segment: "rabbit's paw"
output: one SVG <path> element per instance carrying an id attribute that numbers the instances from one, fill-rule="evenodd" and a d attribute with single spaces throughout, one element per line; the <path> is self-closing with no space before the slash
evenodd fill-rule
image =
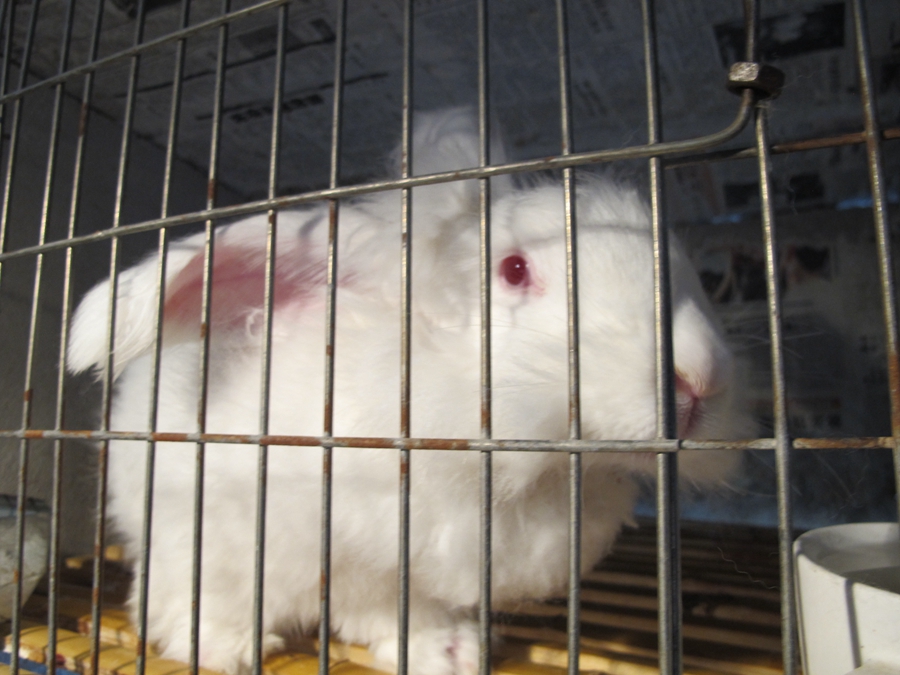
<path id="1" fill-rule="evenodd" d="M 476 623 L 463 622 L 454 626 L 425 629 L 411 632 L 409 638 L 409 672 L 413 675 L 474 675 L 478 672 L 479 654 L 479 641 Z M 396 667 L 399 641 L 395 638 L 378 641 L 370 647 L 377 661 Z"/>
<path id="2" fill-rule="evenodd" d="M 231 675 L 237 675 L 250 672 L 253 661 L 253 641 L 246 635 L 239 636 L 235 633 L 230 640 L 222 640 L 218 638 L 204 642 L 201 636 L 201 646 L 200 661 L 202 666 L 207 669 L 219 671 Z M 286 650 L 285 642 L 283 638 L 273 633 L 263 635 L 262 642 L 262 658 Z"/>

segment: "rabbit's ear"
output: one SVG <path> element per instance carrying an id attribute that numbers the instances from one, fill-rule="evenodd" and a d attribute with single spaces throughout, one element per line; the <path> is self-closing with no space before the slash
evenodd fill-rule
<path id="1" fill-rule="evenodd" d="M 209 329 L 214 332 L 247 329 L 249 321 L 258 316 L 264 305 L 266 265 L 265 235 L 252 223 L 244 222 L 217 234 L 214 248 Z M 158 256 L 154 255 L 120 275 L 117 289 L 114 367 L 117 374 L 133 359 L 149 350 L 156 340 Z M 202 236 L 173 243 L 168 255 L 166 292 L 163 310 L 163 325 L 167 344 L 199 338 L 205 255 Z M 314 248 L 298 237 L 279 237 L 275 261 L 273 307 L 274 311 L 286 305 L 307 300 L 326 284 L 326 268 L 324 257 L 315 255 Z M 110 284 L 106 279 L 87 294 L 75 314 L 68 349 L 68 369 L 76 374 L 94 367 L 102 370 L 106 363 Z"/>
<path id="2" fill-rule="evenodd" d="M 159 260 L 158 255 L 150 255 L 137 265 L 119 274 L 116 287 L 115 365 L 117 371 L 129 361 L 148 350 L 154 342 L 158 299 L 156 290 Z M 107 362 L 111 287 L 110 280 L 106 279 L 92 288 L 79 304 L 72 322 L 67 350 L 67 367 L 70 372 L 79 373 L 95 367 L 102 372 Z M 202 244 L 196 236 L 172 245 L 167 258 L 168 274 L 169 279 L 188 263 Z"/>
<path id="3" fill-rule="evenodd" d="M 460 107 L 434 112 L 419 113 L 415 116 L 413 124 L 412 155 L 412 175 L 417 176 L 476 168 L 479 162 L 479 135 L 477 119 L 471 107 Z M 479 185 L 478 180 L 454 181 L 415 188 L 413 200 L 414 219 L 419 222 L 438 223 L 455 218 L 459 215 L 477 212 L 479 201 Z M 510 176 L 499 176 L 491 179 L 492 198 L 496 198 L 514 189 Z M 501 164 L 506 162 L 506 154 L 498 135 L 494 134 L 491 140 L 491 164 Z M 395 152 L 395 162 L 399 165 L 400 151 Z"/>
<path id="4" fill-rule="evenodd" d="M 413 175 L 422 175 L 477 167 L 479 162 L 479 131 L 475 111 L 470 107 L 458 107 L 439 111 L 419 113 L 414 117 L 413 152 Z M 501 164 L 507 161 L 505 148 L 498 134 L 494 133 L 491 138 L 490 155 L 491 164 Z"/>
<path id="5" fill-rule="evenodd" d="M 225 241 L 214 248 L 210 313 L 212 330 L 233 330 L 245 326 L 248 317 L 264 307 L 266 276 L 266 252 L 263 246 L 250 247 Z M 311 256 L 309 251 L 290 241 L 279 241 L 276 250 L 274 273 L 273 310 L 308 298 L 326 284 L 326 266 L 324 258 Z M 203 279 L 204 256 L 202 250 L 169 281 L 164 308 L 164 326 L 194 331 L 200 326 Z"/>

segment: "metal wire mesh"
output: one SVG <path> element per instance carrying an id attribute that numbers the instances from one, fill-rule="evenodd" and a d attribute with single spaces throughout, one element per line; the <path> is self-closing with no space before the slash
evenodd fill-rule
<path id="1" fill-rule="evenodd" d="M 332 452 L 334 448 L 397 448 L 400 478 L 399 605 L 400 640 L 397 671 L 402 675 L 408 670 L 410 518 L 410 475 L 415 469 L 412 450 L 473 450 L 481 452 L 480 673 L 490 670 L 492 452 L 558 451 L 569 454 L 569 497 L 568 671 L 578 673 L 583 452 L 657 452 L 660 672 L 681 673 L 680 555 L 676 460 L 681 449 L 746 448 L 775 450 L 777 461 L 784 671 L 793 674 L 798 662 L 791 548 L 790 456 L 793 449 L 843 447 L 890 448 L 900 468 L 900 367 L 897 355 L 897 320 L 881 144 L 898 133 L 880 127 L 872 87 L 865 17 L 861 0 L 851 1 L 864 119 L 862 132 L 773 146 L 767 137 L 767 104 L 757 92 L 744 88 L 729 126 L 690 140 L 663 140 L 654 1 L 642 2 L 648 143 L 577 153 L 572 142 L 570 55 L 566 0 L 556 0 L 561 146 L 556 156 L 497 164 L 490 157 L 488 1 L 478 1 L 478 115 L 480 139 L 478 167 L 424 176 L 413 176 L 411 144 L 415 61 L 414 2 L 404 4 L 401 169 L 400 179 L 341 185 L 342 94 L 345 78 L 347 2 L 337 3 L 328 187 L 291 194 L 277 193 L 289 1 L 268 0 L 237 9 L 224 0 L 220 16 L 190 24 L 190 0 L 182 2 L 178 28 L 145 41 L 145 0 L 138 2 L 132 47 L 101 57 L 99 49 L 105 4 L 97 2 L 86 62 L 73 66 L 68 62 L 75 0 L 68 3 L 57 74 L 29 83 L 29 65 L 40 8 L 38 0 L 31 3 L 16 85 L 12 86 L 13 24 L 28 5 L 8 0 L 0 11 L 5 33 L 0 103 L 7 159 L 0 226 L 0 262 L 35 259 L 21 427 L 0 431 L 0 437 L 19 441 L 18 512 L 18 560 L 22 563 L 30 443 L 42 439 L 54 442 L 49 602 L 50 652 L 54 653 L 59 591 L 60 476 L 65 441 L 85 438 L 99 443 L 99 476 L 96 500 L 92 672 L 97 672 L 105 539 L 106 473 L 110 440 L 145 440 L 148 446 L 144 511 L 143 558 L 139 566 L 139 675 L 145 671 L 149 555 L 153 509 L 154 447 L 160 441 L 195 442 L 197 468 L 193 518 L 195 541 L 202 540 L 205 446 L 209 443 L 251 444 L 259 448 L 257 495 L 253 672 L 262 670 L 267 460 L 269 445 L 322 447 L 321 600 L 319 638 L 319 673 L 327 674 L 329 659 L 331 558 Z M 260 433 L 235 435 L 208 429 L 205 418 L 209 373 L 209 335 L 202 334 L 198 432 L 157 432 L 162 328 L 157 328 L 148 432 L 109 428 L 115 366 L 108 349 L 99 429 L 89 431 L 64 429 L 66 339 L 72 300 L 72 251 L 91 244 L 109 241 L 110 312 L 106 344 L 113 345 L 121 239 L 144 232 L 158 232 L 157 325 L 161 324 L 169 236 L 192 222 L 206 225 L 201 310 L 204 326 L 210 324 L 214 227 L 222 219 L 262 212 L 268 213 Z M 844 439 L 791 438 L 786 407 L 783 335 L 770 159 L 773 153 L 865 143 L 870 174 L 888 350 L 893 437 Z M 666 167 L 744 157 L 757 157 L 765 250 L 774 399 L 774 437 L 726 442 L 678 440 L 675 421 L 671 297 L 664 201 Z M 648 159 L 653 232 L 656 333 L 657 439 L 645 441 L 602 441 L 581 439 L 575 168 L 635 159 Z M 502 175 L 561 169 L 565 199 L 568 277 L 570 438 L 541 441 L 513 441 L 492 439 L 490 201 L 491 179 Z M 412 438 L 410 422 L 410 350 L 413 241 L 411 225 L 413 187 L 477 178 L 480 186 L 481 360 L 481 438 L 467 440 Z M 341 437 L 333 435 L 335 313 L 340 199 L 398 188 L 402 194 L 402 250 L 401 425 L 396 438 Z M 324 428 L 320 436 L 288 436 L 268 434 L 275 249 L 278 213 L 286 208 L 325 200 L 329 205 L 327 325 Z M 277 13 L 267 198 L 222 206 L 217 199 L 229 25 L 266 10 Z M 132 138 L 141 55 L 165 45 L 174 45 L 173 84 L 160 216 L 125 225 L 122 208 Z M 218 32 L 206 203 L 201 210 L 172 214 L 170 207 L 186 54 L 192 35 Z M 92 109 L 93 77 L 104 67 L 129 63 L 111 228 L 76 236 L 82 186 L 89 171 L 83 139 Z M 38 243 L 7 250 L 11 198 L 19 154 L 25 151 L 19 137 L 23 102 L 30 94 L 53 87 L 54 101 Z M 46 254 L 64 250 L 65 262 L 55 421 L 52 427 L 35 427 L 31 419 L 31 379 Z M 67 233 L 59 239 L 47 240 L 47 223 L 57 166 L 63 99 L 80 79 L 80 129 L 74 151 Z M 201 546 L 192 550 L 193 594 L 191 670 L 198 671 Z M 746 62 L 759 61 L 757 1 L 745 0 Z M 737 135 L 753 120 L 756 146 L 737 150 L 716 150 Z M 19 673 L 20 612 L 13 612 L 11 673 Z M 21 605 L 21 580 L 13 604 Z"/>

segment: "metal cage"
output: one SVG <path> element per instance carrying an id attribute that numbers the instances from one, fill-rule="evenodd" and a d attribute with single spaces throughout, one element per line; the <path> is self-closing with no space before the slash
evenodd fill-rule
<path id="1" fill-rule="evenodd" d="M 289 0 L 264 0 L 235 9 L 225 0 L 218 15 L 189 22 L 190 0 L 182 1 L 178 28 L 145 37 L 151 0 L 140 0 L 133 9 L 133 45 L 102 55 L 101 36 L 109 21 L 104 3 L 66 2 L 66 16 L 54 18 L 60 29 L 57 73 L 36 78 L 31 67 L 43 20 L 40 1 L 2 0 L 0 15 L 4 36 L 0 96 L 5 164 L 0 222 L 0 263 L 4 278 L 25 269 L 20 292 L 30 304 L 27 330 L 22 333 L 25 383 L 4 383 L 22 394 L 19 425 L 0 431 L 3 440 L 17 445 L 17 570 L 22 571 L 31 446 L 40 440 L 53 443 L 49 572 L 49 654 L 55 654 L 59 589 L 63 459 L 70 441 L 89 439 L 99 446 L 94 545 L 91 673 L 98 670 L 108 442 L 113 439 L 146 440 L 152 469 L 154 443 L 173 440 L 196 444 L 196 463 L 203 468 L 205 443 L 245 443 L 259 446 L 257 571 L 263 566 L 267 448 L 271 445 L 321 446 L 323 467 L 321 543 L 322 588 L 319 673 L 328 673 L 331 497 L 331 458 L 334 447 L 396 448 L 401 478 L 399 563 L 401 644 L 398 672 L 406 673 L 406 640 L 409 618 L 409 475 L 412 450 L 465 449 L 481 453 L 481 674 L 490 672 L 492 453 L 536 448 L 568 453 L 570 502 L 568 621 L 568 674 L 578 675 L 580 590 L 581 463 L 583 453 L 639 450 L 656 452 L 656 487 L 660 673 L 682 671 L 679 509 L 677 498 L 678 450 L 723 447 L 719 442 L 677 440 L 675 428 L 673 358 L 664 175 L 668 167 L 749 157 L 757 161 L 773 379 L 773 437 L 729 442 L 726 447 L 774 450 L 777 467 L 780 582 L 784 673 L 795 674 L 799 663 L 792 554 L 791 459 L 793 449 L 884 448 L 892 450 L 900 480 L 900 366 L 898 362 L 897 307 L 882 146 L 900 137 L 900 130 L 879 124 L 863 0 L 846 1 L 853 30 L 862 114 L 856 130 L 773 144 L 768 133 L 769 101 L 777 93 L 779 73 L 761 62 L 759 0 L 744 0 L 744 53 L 730 71 L 729 87 L 735 92 L 733 121 L 725 127 L 685 141 L 664 139 L 655 2 L 641 0 L 647 130 L 646 142 L 608 149 L 577 152 L 573 143 L 571 58 L 566 0 L 555 1 L 560 148 L 551 156 L 494 165 L 490 160 L 489 0 L 477 1 L 477 108 L 481 140 L 479 167 L 418 177 L 411 173 L 410 152 L 415 68 L 414 1 L 404 2 L 402 25 L 402 176 L 393 180 L 345 182 L 341 177 L 347 23 L 354 4 L 338 0 L 333 41 L 333 68 L 327 184 L 315 189 L 279 192 L 279 156 L 286 106 L 303 104 L 284 99 L 285 55 L 290 48 Z M 141 233 L 156 234 L 160 261 L 164 261 L 170 235 L 191 224 L 203 225 L 209 243 L 217 220 L 266 211 L 271 243 L 280 209 L 319 201 L 331 203 L 325 427 L 318 437 L 286 437 L 267 434 L 267 395 L 264 391 L 259 434 L 234 438 L 205 427 L 189 435 L 109 429 L 113 370 L 108 366 L 103 384 L 101 424 L 97 430 L 72 429 L 66 423 L 65 347 L 74 293 L 71 282 L 74 250 L 104 241 L 110 246 L 109 274 L 114 280 L 122 264 L 121 241 Z M 788 421 L 771 155 L 850 145 L 865 147 L 881 284 L 893 436 L 834 439 L 792 437 Z M 573 195 L 576 168 L 627 160 L 647 161 L 654 247 L 658 439 L 644 442 L 581 440 L 575 213 Z M 492 440 L 491 427 L 489 204 L 490 179 L 499 175 L 552 170 L 563 174 L 568 255 L 570 437 L 537 442 Z M 410 433 L 410 194 L 415 186 L 477 178 L 481 186 L 482 435 L 468 440 L 413 438 Z M 401 428 L 396 438 L 335 438 L 329 404 L 333 401 L 336 231 L 340 224 L 338 199 L 390 189 L 403 191 L 403 298 Z M 277 16 L 271 35 L 274 93 L 270 102 L 271 129 L 264 197 L 222 205 L 219 195 L 229 26 L 261 11 Z M 162 204 L 157 216 L 130 221 L 122 206 L 132 154 L 141 58 L 164 47 L 172 50 L 172 71 L 162 184 Z M 189 44 L 198 35 L 215 36 L 217 48 L 209 121 L 207 191 L 203 205 L 173 210 L 178 137 Z M 111 66 L 125 69 L 111 225 L 79 234 L 84 184 L 94 179 L 85 137 L 95 118 L 95 78 Z M 53 93 L 37 240 L 13 236 L 17 226 L 11 215 L 21 157 L 38 152 L 22 131 L 30 96 Z M 48 275 L 61 275 L 53 418 L 36 423 L 32 404 L 39 359 L 36 344 Z M 256 585 L 254 673 L 262 669 L 262 571 Z M 10 629 L 10 670 L 18 675 L 21 613 L 15 610 Z M 65 193 L 65 231 L 53 236 L 50 224 L 55 195 Z M 750 126 L 755 134 L 751 147 L 719 149 Z M 271 331 L 273 261 L 269 247 L 266 331 Z M 210 251 L 207 243 L 203 309 L 209 317 Z M 63 153 L 59 141 L 76 118 L 75 146 Z M 72 30 L 91 25 L 77 60 Z M 146 625 L 140 624 L 138 673 L 144 673 Z M 202 527 L 202 491 L 198 484 L 194 519 Z M 12 603 L 19 608 L 23 594 L 20 572 Z M 147 578 L 142 575 L 142 613 L 146 617 Z M 199 578 L 199 546 L 194 546 L 194 575 Z M 191 658 L 192 673 L 199 667 L 196 643 Z M 146 527 L 144 569 L 149 558 L 149 531 Z M 199 614 L 196 593 L 193 621 L 195 639 Z M 11 331 L 10 319 L 3 319 L 2 331 Z M 114 318 L 105 330 L 112 341 Z M 147 516 L 153 507 L 147 490 Z"/>

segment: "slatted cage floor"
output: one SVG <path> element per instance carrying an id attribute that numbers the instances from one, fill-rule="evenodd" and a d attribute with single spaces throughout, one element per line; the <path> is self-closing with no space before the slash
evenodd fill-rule
<path id="1" fill-rule="evenodd" d="M 684 672 L 688 675 L 776 675 L 782 673 L 776 532 L 768 529 L 712 524 L 688 523 L 682 529 Z M 652 521 L 641 521 L 637 528 L 624 531 L 611 555 L 584 577 L 581 590 L 582 620 L 580 671 L 606 675 L 651 675 L 658 672 L 655 528 Z M 567 662 L 566 641 L 566 600 L 561 599 L 497 609 L 494 616 L 495 645 L 493 668 L 494 675 L 564 675 Z M 91 564 L 89 559 L 68 559 L 61 577 L 57 666 L 85 675 L 91 675 Z M 108 560 L 105 567 L 105 603 L 101 621 L 98 675 L 135 675 L 137 637 L 121 606 L 130 578 L 122 563 Z M 46 583 L 41 585 L 25 606 L 19 644 L 24 670 L 45 671 L 48 635 Z M 316 642 L 292 644 L 292 651 L 267 658 L 263 675 L 317 675 Z M 363 647 L 332 643 L 329 675 L 377 675 L 369 653 Z M 147 662 L 146 675 L 188 675 L 188 665 L 153 655 Z M 9 662 L 10 640 L 8 623 L 0 625 L 5 635 L 4 661 Z M 10 667 L 0 663 L 0 675 L 4 675 Z"/>

